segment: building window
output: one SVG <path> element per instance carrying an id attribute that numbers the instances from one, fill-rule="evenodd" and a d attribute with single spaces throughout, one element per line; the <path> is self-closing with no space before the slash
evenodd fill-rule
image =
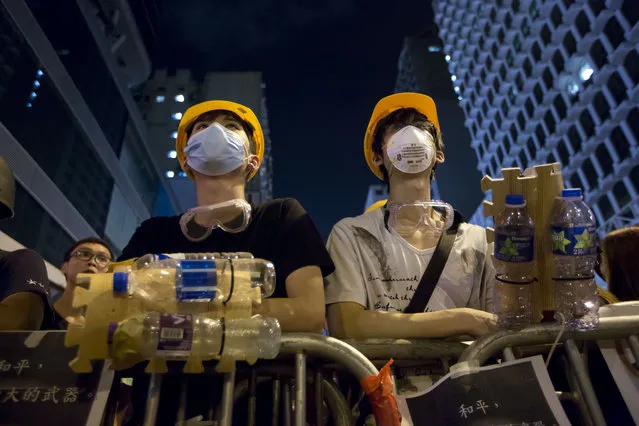
<path id="1" fill-rule="evenodd" d="M 608 22 L 604 28 L 604 33 L 612 45 L 616 49 L 624 40 L 624 31 L 617 19 L 613 16 Z"/>
<path id="2" fill-rule="evenodd" d="M 597 203 L 601 212 L 603 216 L 604 220 L 607 220 L 614 215 L 614 210 L 607 196 L 608 195 L 603 195 L 599 200 Z"/>
<path id="3" fill-rule="evenodd" d="M 492 105 L 494 101 L 494 96 L 492 90 L 489 90 L 487 96 L 489 103 L 490 104 Z"/>
<path id="4" fill-rule="evenodd" d="M 486 102 L 483 102 L 482 105 L 482 111 L 485 117 L 487 115 L 488 111 L 488 107 Z"/>
<path id="5" fill-rule="evenodd" d="M 547 110 L 547 111 L 544 116 L 544 123 L 545 123 L 548 130 L 549 134 L 554 134 L 556 129 L 556 123 L 555 119 L 550 110 Z"/>
<path id="6" fill-rule="evenodd" d="M 598 92 L 594 99 L 593 103 L 595 111 L 599 117 L 602 122 L 606 120 L 610 117 L 610 107 L 608 103 L 605 98 L 604 94 L 602 92 Z"/>
<path id="7" fill-rule="evenodd" d="M 529 97 L 526 101 L 524 106 L 527 114 L 529 118 L 532 118 L 534 111 L 534 107 L 532 102 L 530 98 Z"/>
<path id="8" fill-rule="evenodd" d="M 552 22 L 555 28 L 557 27 L 561 24 L 562 20 L 562 14 L 558 6 L 556 4 L 552 9 L 550 16 Z"/>
<path id="9" fill-rule="evenodd" d="M 522 168 L 524 168 L 528 165 L 528 161 L 526 155 L 525 150 L 521 150 L 518 155 Z"/>
<path id="10" fill-rule="evenodd" d="M 605 144 L 601 143 L 595 151 L 595 155 L 602 169 L 604 177 L 610 174 L 613 172 L 613 161 L 607 149 Z"/>
<path id="11" fill-rule="evenodd" d="M 630 145 L 621 127 L 617 126 L 611 133 L 610 140 L 619 158 L 620 162 L 630 157 Z"/>
<path id="12" fill-rule="evenodd" d="M 483 158 L 485 151 L 483 145 L 481 143 L 478 146 L 479 159 Z"/>
<path id="13" fill-rule="evenodd" d="M 538 123 L 535 130 L 535 134 L 539 143 L 540 147 L 543 147 L 545 144 L 545 136 L 546 136 L 542 125 Z"/>
<path id="14" fill-rule="evenodd" d="M 569 30 L 566 35 L 563 41 L 563 45 L 566 51 L 566 52 L 569 56 L 574 54 L 577 50 L 576 41 L 572 33 L 573 32 Z"/>
<path id="15" fill-rule="evenodd" d="M 504 22 L 507 29 L 511 29 L 510 28 L 512 24 L 512 15 L 509 13 L 507 13 L 505 17 L 505 18 Z"/>
<path id="16" fill-rule="evenodd" d="M 497 150 L 497 155 L 499 163 L 500 164 L 504 163 L 503 162 L 504 157 L 503 150 L 501 146 L 499 146 Z"/>
<path id="17" fill-rule="evenodd" d="M 532 65 L 529 59 L 527 58 L 526 58 L 523 64 L 523 67 L 526 77 L 530 77 L 530 76 L 532 72 Z"/>
<path id="18" fill-rule="evenodd" d="M 536 19 L 539 17 L 539 11 L 538 7 L 537 2 L 536 0 L 532 0 L 529 6 L 529 13 L 534 21 Z"/>
<path id="19" fill-rule="evenodd" d="M 595 125 L 593 120 L 590 114 L 586 109 L 580 115 L 579 122 L 587 138 L 593 137 L 595 129 Z"/>
<path id="20" fill-rule="evenodd" d="M 552 88 L 553 86 L 554 79 L 549 67 L 546 67 L 542 75 L 542 78 L 547 89 L 548 90 Z"/>
<path id="21" fill-rule="evenodd" d="M 552 61 L 553 65 L 557 73 L 558 74 L 562 72 L 564 68 L 564 60 L 563 56 L 559 50 L 558 50 L 553 54 Z"/>
<path id="22" fill-rule="evenodd" d="M 516 52 L 520 52 L 522 49 L 521 40 L 518 34 L 517 34 L 514 39 L 513 44 L 514 47 Z"/>
<path id="23" fill-rule="evenodd" d="M 634 167 L 631 171 L 629 175 L 631 181 L 635 189 L 635 192 L 639 192 L 639 165 Z"/>
<path id="24" fill-rule="evenodd" d="M 527 142 L 527 147 L 531 160 L 534 162 L 537 153 L 537 149 L 535 145 L 534 140 L 531 138 L 529 138 Z"/>
<path id="25" fill-rule="evenodd" d="M 521 26 L 521 32 L 524 37 L 528 37 L 530 34 L 530 26 L 528 20 L 529 19 L 523 19 Z"/>
<path id="26" fill-rule="evenodd" d="M 631 0 L 625 0 L 622 5 L 621 10 L 622 14 L 631 26 L 634 26 L 639 20 L 639 8 L 636 7 L 637 5 L 635 1 Z"/>
<path id="27" fill-rule="evenodd" d="M 500 78 L 503 80 L 505 80 L 507 71 L 505 66 L 502 64 L 500 67 L 499 72 Z"/>
<path id="28" fill-rule="evenodd" d="M 524 83 L 521 73 L 518 73 L 516 77 L 515 81 L 518 91 L 520 91 L 520 93 L 523 89 Z"/>
<path id="29" fill-rule="evenodd" d="M 639 84 L 639 55 L 636 50 L 632 49 L 627 55 L 624 61 L 624 66 L 628 74 L 632 80 L 635 84 L 635 85 Z M 639 7 L 638 9 L 638 15 L 639 13 Z"/>
<path id="30" fill-rule="evenodd" d="M 511 147 L 512 146 L 509 138 L 508 135 L 504 135 L 503 139 L 503 143 L 504 149 L 507 155 L 510 151 Z"/>
<path id="31" fill-rule="evenodd" d="M 622 79 L 617 72 L 613 73 L 608 82 L 607 86 L 609 90 L 613 96 L 617 105 L 621 104 L 625 100 L 627 99 L 627 94 L 626 87 Z"/>
<path id="32" fill-rule="evenodd" d="M 490 145 L 490 141 L 487 135 L 485 134 L 484 133 L 483 141 L 486 148 L 487 149 L 489 149 Z"/>
<path id="33" fill-rule="evenodd" d="M 585 12 L 582 10 L 578 15 L 575 23 L 581 37 L 583 38 L 591 29 L 590 22 Z"/>
<path id="34" fill-rule="evenodd" d="M 518 132 L 516 126 L 513 124 L 512 123 L 509 130 L 511 138 L 512 139 L 514 143 L 516 143 L 518 136 Z"/>
<path id="35" fill-rule="evenodd" d="M 500 83 L 498 78 L 494 78 L 493 81 L 493 88 L 496 93 L 499 93 L 500 87 Z"/>
<path id="36" fill-rule="evenodd" d="M 590 51 L 590 55 L 596 66 L 600 69 L 608 63 L 608 55 L 603 45 L 600 40 L 596 40 L 591 47 Z"/>
<path id="37" fill-rule="evenodd" d="M 525 119 L 523 114 L 520 110 L 518 113 L 516 117 L 519 128 L 523 131 L 525 128 Z"/>
<path id="38" fill-rule="evenodd" d="M 491 139 L 494 140 L 495 138 L 495 134 L 496 132 L 494 123 L 490 123 L 489 127 L 489 131 Z"/>
<path id="39" fill-rule="evenodd" d="M 492 170 L 496 172 L 498 170 L 498 166 L 495 157 L 493 156 L 491 160 L 491 164 Z"/>
<path id="40" fill-rule="evenodd" d="M 541 60 L 541 53 L 542 55 L 541 49 L 538 43 L 539 42 L 534 42 L 534 43 L 531 50 L 533 57 L 537 63 L 538 62 Z"/>
<path id="41" fill-rule="evenodd" d="M 603 0 L 589 0 L 588 3 L 594 15 L 597 16 L 604 8 L 605 10 L 605 1 Z"/>
<path id="42" fill-rule="evenodd" d="M 486 76 L 486 73 L 485 68 L 482 68 L 480 74 L 480 80 L 481 78 L 482 82 L 485 82 L 487 74 Z"/>
<path id="43" fill-rule="evenodd" d="M 518 12 L 520 9 L 520 0 L 512 0 L 511 5 L 512 9 L 514 12 Z"/>
<path id="44" fill-rule="evenodd" d="M 567 134 L 568 138 L 569 141 L 574 153 L 578 153 L 581 152 L 582 146 L 582 142 L 581 137 L 578 131 L 575 126 L 576 125 L 572 125 L 569 129 Z"/>
<path id="45" fill-rule="evenodd" d="M 544 24 L 541 31 L 540 35 L 543 42 L 546 47 L 550 42 L 551 40 L 551 32 L 547 24 Z"/>
<path id="46" fill-rule="evenodd" d="M 635 140 L 639 141 L 639 109 L 635 106 L 630 112 L 627 117 L 626 121 L 635 139 Z"/>
<path id="47" fill-rule="evenodd" d="M 501 113 L 500 115 L 498 111 L 495 112 L 495 116 L 494 118 L 497 128 L 501 128 L 502 122 Z"/>
<path id="48" fill-rule="evenodd" d="M 570 155 L 567 149 L 564 141 L 560 141 L 557 146 L 557 153 L 558 153 L 561 164 L 565 166 L 569 164 L 570 156 Z"/>
<path id="49" fill-rule="evenodd" d="M 593 188 L 597 186 L 598 182 L 598 176 L 596 171 L 593 165 L 591 160 L 588 158 L 583 162 L 582 166 L 582 170 L 586 178 L 589 188 Z"/>
<path id="50" fill-rule="evenodd" d="M 619 206 L 622 207 L 629 203 L 632 199 L 626 186 L 622 181 L 618 181 L 613 187 L 613 194 Z"/>
<path id="51" fill-rule="evenodd" d="M 512 50 L 510 49 L 508 49 L 506 56 L 506 62 L 509 67 L 512 67 L 514 63 L 514 54 Z"/>
<path id="52" fill-rule="evenodd" d="M 503 100 L 500 107 L 503 115 L 506 116 L 508 115 L 508 103 L 504 100 Z"/>
<path id="53" fill-rule="evenodd" d="M 557 96 L 553 102 L 553 105 L 557 114 L 561 121 L 562 120 L 566 117 L 567 107 L 565 102 L 562 96 L 561 95 L 557 95 Z"/>
<path id="54" fill-rule="evenodd" d="M 497 43 L 493 43 L 491 47 L 491 52 L 494 58 L 498 56 L 498 47 Z"/>
<path id="55" fill-rule="evenodd" d="M 498 32 L 498 39 L 500 44 L 503 44 L 504 42 L 505 36 L 505 32 L 504 34 L 503 28 L 500 28 Z"/>
<path id="56" fill-rule="evenodd" d="M 570 184 L 572 188 L 583 188 L 583 186 L 580 178 L 578 173 L 576 172 L 571 176 L 570 180 Z"/>
<path id="57" fill-rule="evenodd" d="M 550 152 L 547 157 L 546 160 L 546 164 L 549 164 L 557 162 L 552 152 Z"/>
<path id="58" fill-rule="evenodd" d="M 492 59 L 489 55 L 486 59 L 486 68 L 488 69 L 492 69 L 493 60 Z"/>
<path id="59" fill-rule="evenodd" d="M 536 101 L 539 106 L 542 102 L 543 98 L 543 90 L 542 90 L 540 85 L 538 84 L 536 84 L 533 90 L 533 93 Z"/>

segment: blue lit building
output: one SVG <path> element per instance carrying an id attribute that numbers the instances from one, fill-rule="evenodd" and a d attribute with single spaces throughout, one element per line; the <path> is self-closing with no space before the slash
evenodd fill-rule
<path id="1" fill-rule="evenodd" d="M 498 177 L 503 167 L 527 167 L 537 164 L 560 161 L 567 186 L 583 188 L 586 200 L 593 208 L 600 226 L 601 236 L 614 229 L 639 223 L 639 3 L 635 0 L 572 0 L 554 1 L 532 0 L 435 0 L 435 16 L 454 87 L 465 115 L 477 161 L 477 169 L 483 174 Z M 474 217 L 480 224 L 483 220 L 480 207 Z"/>

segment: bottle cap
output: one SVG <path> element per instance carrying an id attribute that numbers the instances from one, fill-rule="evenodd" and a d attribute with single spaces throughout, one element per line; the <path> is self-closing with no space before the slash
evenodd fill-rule
<path id="1" fill-rule="evenodd" d="M 579 188 L 575 188 L 573 189 L 566 189 L 562 190 L 562 194 L 560 195 L 564 198 L 582 197 L 582 190 Z"/>
<path id="2" fill-rule="evenodd" d="M 519 194 L 508 194 L 507 196 L 506 194 L 505 204 L 511 206 L 516 206 L 525 205 L 525 200 L 523 195 Z"/>
<path id="3" fill-rule="evenodd" d="M 114 272 L 113 275 L 113 293 L 128 293 L 128 273 L 122 272 Z"/>

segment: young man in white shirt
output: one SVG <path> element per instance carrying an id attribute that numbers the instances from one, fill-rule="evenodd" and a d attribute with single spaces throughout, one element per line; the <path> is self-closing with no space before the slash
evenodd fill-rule
<path id="1" fill-rule="evenodd" d="M 485 311 L 492 311 L 492 281 L 494 274 L 491 258 L 492 246 L 487 243 L 485 230 L 481 227 L 459 222 L 460 217 L 455 213 L 457 233 L 448 258 L 423 312 L 404 314 L 435 251 L 440 234 L 427 226 L 452 220 L 452 207 L 438 209 L 415 207 L 415 202 L 429 202 L 434 169 L 444 161 L 443 145 L 434 102 L 429 96 L 415 93 L 400 93 L 383 98 L 375 108 L 365 136 L 364 149 L 367 162 L 372 171 L 389 185 L 389 205 L 354 218 L 345 218 L 335 225 L 329 237 L 328 248 L 335 265 L 335 271 L 325 281 L 328 322 L 331 335 L 341 338 L 436 338 L 457 335 L 479 335 L 487 333 L 494 328 L 494 316 Z M 399 217 L 397 208 L 404 208 L 404 217 Z"/>

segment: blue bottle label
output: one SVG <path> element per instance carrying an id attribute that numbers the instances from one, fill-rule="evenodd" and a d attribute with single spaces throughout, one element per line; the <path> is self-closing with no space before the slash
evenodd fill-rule
<path id="1" fill-rule="evenodd" d="M 181 260 L 178 273 L 178 285 L 176 285 L 176 295 L 179 302 L 210 302 L 215 298 L 217 290 L 217 270 L 215 260 Z"/>
<path id="2" fill-rule="evenodd" d="M 596 227 L 593 225 L 589 226 L 571 227 L 552 226 L 552 246 L 553 254 L 573 256 L 592 255 L 596 255 Z"/>
<path id="3" fill-rule="evenodd" d="M 495 258 L 501 261 L 508 262 L 513 262 L 517 263 L 522 262 L 529 262 L 533 260 L 534 256 L 534 234 L 523 236 L 512 233 L 495 231 L 495 248 L 494 250 Z"/>
<path id="4" fill-rule="evenodd" d="M 175 314 L 160 314 L 160 320 L 159 337 L 156 355 L 167 356 L 185 356 L 189 354 L 192 348 L 193 336 L 193 323 L 191 315 Z"/>

